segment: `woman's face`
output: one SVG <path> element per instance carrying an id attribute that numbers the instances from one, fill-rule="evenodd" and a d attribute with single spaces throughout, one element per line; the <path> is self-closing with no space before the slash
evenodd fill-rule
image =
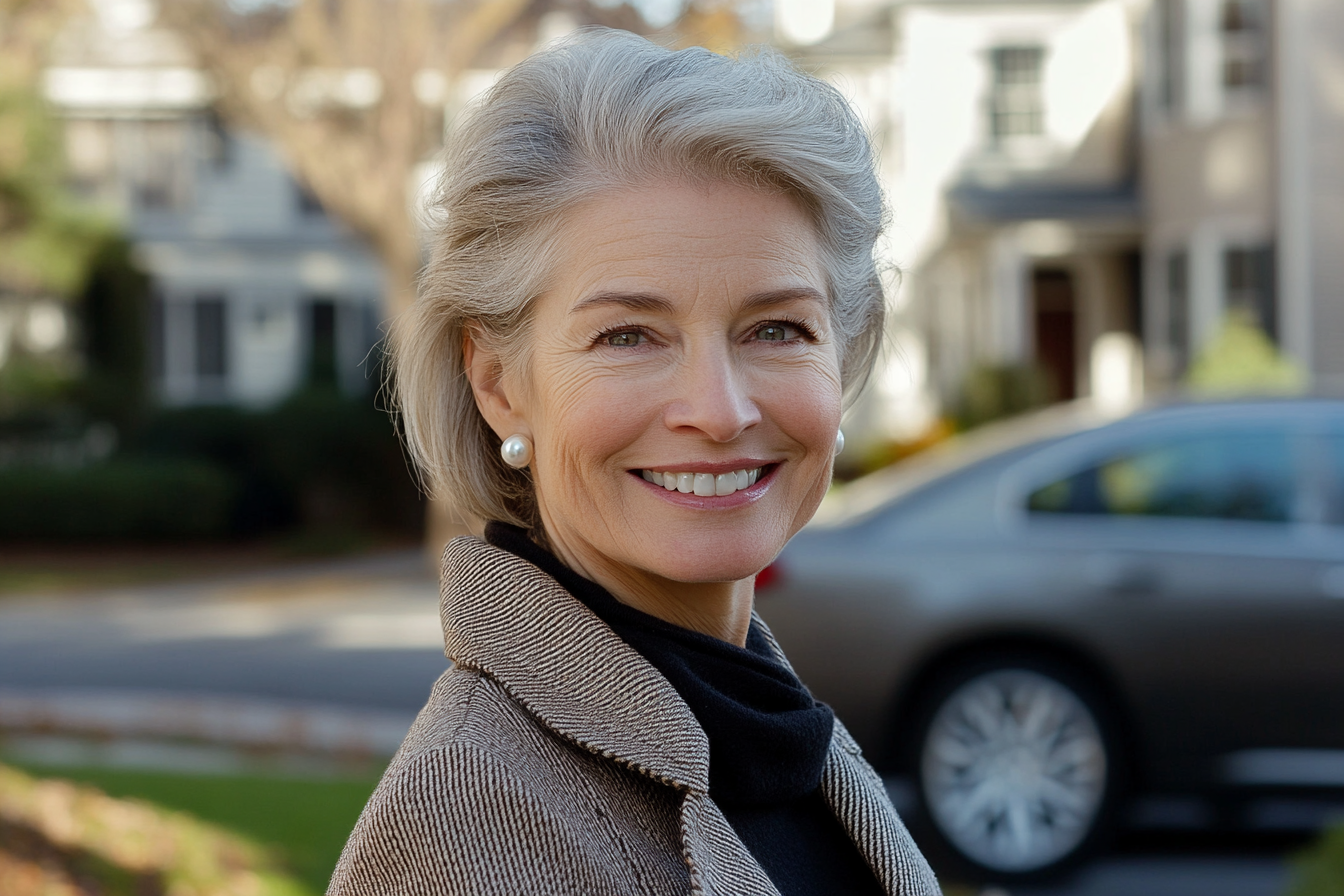
<path id="1" fill-rule="evenodd" d="M 535 441 L 532 471 L 546 533 L 563 559 L 591 577 L 621 581 L 727 582 L 748 578 L 770 563 L 789 538 L 812 516 L 828 485 L 842 400 L 838 353 L 832 331 L 818 237 L 807 216 L 788 198 L 730 185 L 668 182 L 608 193 L 579 207 L 563 231 L 551 288 L 535 302 L 531 357 L 523 384 L 502 380 L 515 427 Z"/>

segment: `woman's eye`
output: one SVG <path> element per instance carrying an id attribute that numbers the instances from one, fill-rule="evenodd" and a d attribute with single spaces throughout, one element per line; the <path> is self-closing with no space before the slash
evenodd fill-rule
<path id="1" fill-rule="evenodd" d="M 756 338 L 761 341 L 785 341 L 797 338 L 802 335 L 800 329 L 794 325 L 778 322 L 771 322 L 758 327 L 755 332 Z"/>
<path id="2" fill-rule="evenodd" d="M 639 345 L 643 340 L 642 334 L 636 331 L 623 331 L 606 335 L 603 340 L 606 345 L 617 347 L 631 347 Z"/>

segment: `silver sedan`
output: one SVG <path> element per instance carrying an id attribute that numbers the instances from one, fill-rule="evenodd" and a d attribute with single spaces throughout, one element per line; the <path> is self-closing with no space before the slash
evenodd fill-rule
<path id="1" fill-rule="evenodd" d="M 1284 788 L 1344 787 L 1344 401 L 1296 400 L 1175 405 L 1105 421 L 1080 407 L 1064 407 L 980 432 L 964 443 L 849 484 L 791 544 L 761 580 L 758 606 L 813 694 L 831 704 L 882 771 L 911 776 L 932 848 L 973 876 L 1007 879 L 1037 876 L 1076 861 L 1094 848 L 1134 794 L 1230 795 Z"/>

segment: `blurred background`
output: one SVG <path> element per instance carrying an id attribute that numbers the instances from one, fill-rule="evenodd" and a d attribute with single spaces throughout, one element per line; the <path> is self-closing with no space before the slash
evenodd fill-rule
<path id="1" fill-rule="evenodd" d="M 1065 403 L 1116 420 L 1153 401 L 1332 393 L 1344 380 L 1344 5 L 1303 0 L 55 0 L 0 0 L 0 760 L 0 893 L 164 893 L 181 882 L 201 893 L 319 893 L 365 797 L 445 662 L 442 658 L 432 557 L 471 522 L 421 498 L 381 394 L 383 322 L 410 303 L 424 250 L 424 199 L 459 114 L 509 66 L 576 28 L 597 23 L 725 52 L 768 42 L 844 92 L 869 126 L 894 219 L 881 248 L 891 309 L 888 349 L 869 389 L 847 417 L 837 478 L 851 481 L 931 448 L 956 452 L 963 432 Z M 1013 893 L 1344 893 L 1344 842 L 1312 844 L 1323 822 L 1285 836 L 1128 835 L 1078 876 Z M 1310 854 L 1299 874 L 1284 856 Z"/>

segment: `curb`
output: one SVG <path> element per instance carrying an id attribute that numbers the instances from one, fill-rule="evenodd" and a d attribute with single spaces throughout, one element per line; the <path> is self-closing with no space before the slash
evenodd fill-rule
<path id="1" fill-rule="evenodd" d="M 71 752 L 56 745 L 81 741 L 99 745 L 137 743 L 177 749 L 208 748 L 216 752 L 347 762 L 386 759 L 394 755 L 416 714 L 228 695 L 94 689 L 30 689 L 0 688 L 0 737 L 35 761 L 42 761 L 44 749 L 54 762 Z"/>

